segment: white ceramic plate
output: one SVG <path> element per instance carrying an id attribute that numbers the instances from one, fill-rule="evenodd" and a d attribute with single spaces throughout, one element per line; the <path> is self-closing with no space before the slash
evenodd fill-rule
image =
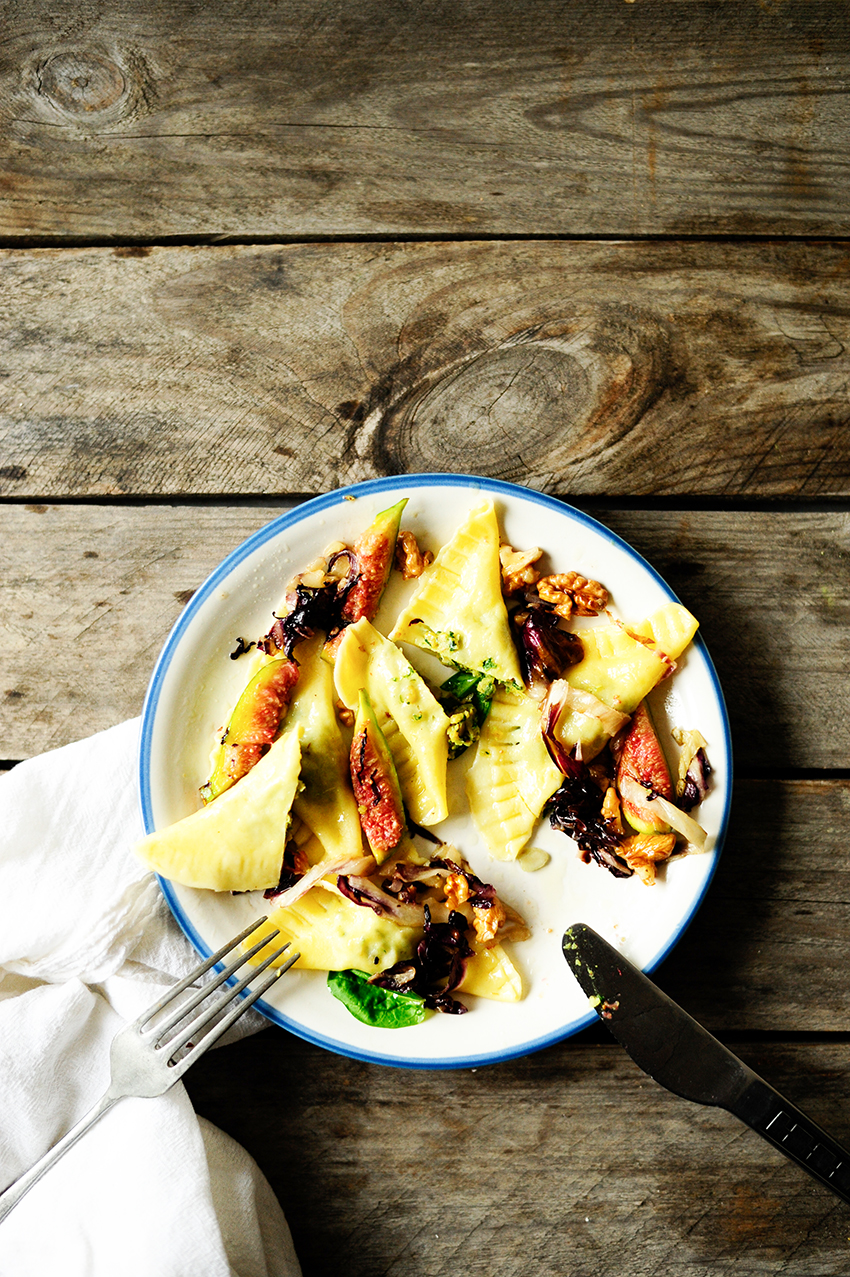
<path id="1" fill-rule="evenodd" d="M 713 788 L 695 815 L 710 834 L 707 852 L 674 860 L 653 888 L 637 878 L 617 879 L 596 865 L 581 862 L 571 841 L 542 822 L 531 843 L 552 853 L 549 865 L 534 874 L 490 859 L 464 811 L 461 758 L 453 765 L 451 814 L 438 833 L 461 850 L 480 878 L 494 883 L 500 896 L 520 911 L 532 929 L 532 939 L 511 947 L 527 991 L 521 1003 L 502 1004 L 469 997 L 470 1012 L 462 1016 L 435 1014 L 419 1026 L 392 1030 L 371 1028 L 354 1019 L 327 989 L 325 973 L 289 972 L 260 1007 L 272 1021 L 319 1045 L 354 1058 L 414 1068 L 468 1067 L 505 1060 L 548 1046 L 596 1020 L 563 959 L 560 940 L 567 925 L 583 920 L 609 939 L 640 967 L 650 971 L 668 954 L 697 910 L 713 873 L 726 828 L 731 790 L 731 748 L 723 697 L 709 655 L 698 635 L 673 677 L 651 694 L 654 711 L 661 723 L 698 728 L 708 741 Z M 623 541 L 589 517 L 547 496 L 499 481 L 438 474 L 382 479 L 331 492 L 279 517 L 236 548 L 197 591 L 168 638 L 153 675 L 143 712 L 140 777 L 143 818 L 148 832 L 174 822 L 198 807 L 198 786 L 207 778 L 211 745 L 245 683 L 242 662 L 228 659 L 238 636 L 251 638 L 268 631 L 272 610 L 279 609 L 287 583 L 337 539 L 351 543 L 376 514 L 403 496 L 409 498 L 402 524 L 416 533 L 421 545 L 435 550 L 451 536 L 467 512 L 486 495 L 494 498 L 504 539 L 516 547 L 543 546 L 552 571 L 574 570 L 602 582 L 610 590 L 614 615 L 635 622 L 675 597 L 655 571 Z M 256 915 L 256 896 L 220 895 L 161 881 L 166 898 L 184 933 L 205 957 L 225 943 Z M 394 574 L 376 623 L 385 633 L 411 585 Z"/>

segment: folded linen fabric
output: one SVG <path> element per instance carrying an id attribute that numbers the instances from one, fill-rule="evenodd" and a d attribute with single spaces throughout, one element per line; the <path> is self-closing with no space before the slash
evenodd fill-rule
<path id="1" fill-rule="evenodd" d="M 95 1103 L 109 1083 L 109 1043 L 124 1022 L 134 1019 L 196 965 L 199 959 L 171 917 L 154 878 L 134 856 L 131 846 L 142 834 L 136 794 L 137 719 L 21 764 L 0 780 L 0 1148 L 0 1189 L 14 1181 Z M 180 1082 L 162 1098 L 121 1100 L 43 1178 L 0 1225 L 0 1276 L 37 1277 L 55 1270 L 67 1277 L 197 1277 L 299 1277 L 300 1270 L 284 1215 L 256 1164 L 238 1144 L 196 1115 Z M 263 1019 L 251 1010 L 235 1026 L 239 1036 L 264 1025 Z"/>

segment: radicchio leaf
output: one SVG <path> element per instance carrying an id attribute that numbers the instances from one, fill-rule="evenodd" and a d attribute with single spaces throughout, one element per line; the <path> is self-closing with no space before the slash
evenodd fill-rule
<path id="1" fill-rule="evenodd" d="M 543 740 L 554 763 L 565 776 L 579 778 L 582 774 L 583 764 L 556 736 L 555 730 L 561 710 L 561 704 L 556 696 L 548 695 L 542 709 L 542 728 Z M 557 683 L 552 687 L 558 687 Z"/>
<path id="2" fill-rule="evenodd" d="M 573 760 L 577 773 L 566 776 L 562 785 L 550 801 L 548 808 L 551 827 L 565 833 L 574 840 L 582 853 L 582 859 L 588 862 L 592 859 L 607 869 L 616 877 L 629 877 L 634 872 L 617 851 L 624 837 L 612 822 L 601 815 L 603 794 L 584 765 Z"/>
<path id="3" fill-rule="evenodd" d="M 356 857 L 348 856 L 320 862 L 309 869 L 305 874 L 279 894 L 275 892 L 269 897 L 277 907 L 287 907 L 293 904 L 313 886 L 323 878 L 333 874 L 343 874 L 350 873 L 357 876 L 374 872 L 377 866 L 372 855 Z"/>
<path id="4" fill-rule="evenodd" d="M 511 623 L 524 680 L 527 686 L 539 679 L 550 682 L 561 677 L 564 670 L 582 660 L 584 653 L 583 645 L 579 636 L 560 627 L 557 616 L 552 608 L 542 603 L 535 603 L 512 614 Z"/>
<path id="5" fill-rule="evenodd" d="M 355 904 L 372 909 L 377 915 L 390 917 L 401 926 L 412 927 L 421 926 L 423 921 L 423 910 L 421 906 L 403 902 L 393 895 L 379 888 L 367 878 L 354 875 L 341 875 L 337 880 L 337 885 L 341 893 Z"/>
<path id="6" fill-rule="evenodd" d="M 450 915 L 447 923 L 432 923 L 429 907 L 424 905 L 424 936 L 418 945 L 414 958 L 398 963 L 370 979 L 372 984 L 399 992 L 415 992 L 424 997 L 426 1008 L 450 1014 L 464 1014 L 468 1009 L 465 1005 L 451 997 L 451 993 L 463 979 L 467 959 L 474 954 L 466 938 L 467 919 L 455 910 Z"/>
<path id="7" fill-rule="evenodd" d="M 709 780 L 712 770 L 704 749 L 700 748 L 694 756 L 686 772 L 683 791 L 679 798 L 679 804 L 684 811 L 689 812 L 706 798 L 709 790 Z"/>
<path id="8" fill-rule="evenodd" d="M 266 636 L 256 645 L 269 656 L 281 651 L 291 658 L 295 647 L 301 640 L 312 637 L 319 630 L 329 635 L 342 627 L 341 611 L 346 598 L 358 578 L 356 573 L 340 580 L 332 579 L 319 586 L 296 585 L 293 602 L 289 611 L 283 616 L 275 616 L 275 622 Z"/>

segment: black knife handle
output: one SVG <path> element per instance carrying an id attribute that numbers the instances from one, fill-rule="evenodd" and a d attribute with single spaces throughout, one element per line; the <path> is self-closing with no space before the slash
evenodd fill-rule
<path id="1" fill-rule="evenodd" d="M 734 1103 L 723 1105 L 816 1179 L 850 1205 L 850 1154 L 806 1115 L 761 1078 L 754 1076 Z"/>

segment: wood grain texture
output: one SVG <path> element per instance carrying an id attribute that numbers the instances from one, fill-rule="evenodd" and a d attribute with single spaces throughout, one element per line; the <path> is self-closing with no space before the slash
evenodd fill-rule
<path id="1" fill-rule="evenodd" d="M 284 506 L 132 506 L 0 504 L 0 621 L 3 643 L 3 697 L 0 724 L 0 758 L 20 759 L 89 734 L 139 712 L 153 665 L 169 630 L 192 593 L 225 555 Z M 840 514 L 605 511 L 595 513 L 653 563 L 699 619 L 728 701 L 737 766 L 748 768 L 844 768 L 850 758 L 850 726 L 846 672 L 850 663 L 850 516 Z"/>
<path id="2" fill-rule="evenodd" d="M 7 252 L 0 257 L 0 496 L 29 497 L 206 493 L 279 495 L 313 493 L 377 475 L 434 470 L 481 473 L 572 496 L 846 497 L 850 489 L 850 256 L 845 245 L 535 243 L 339 245 Z"/>
<path id="3" fill-rule="evenodd" d="M 618 1047 L 569 1042 L 516 1062 L 477 1070 L 430 1074 L 387 1069 L 330 1056 L 273 1028 L 257 1037 L 206 1056 L 186 1078 L 196 1108 L 231 1134 L 259 1159 L 287 1213 L 306 1277 L 458 1277 L 650 1277 L 662 1271 L 685 1277 L 726 1272 L 740 1277 L 781 1272 L 799 1277 L 839 1277 L 847 1272 L 847 1208 L 730 1115 L 677 1099 L 647 1079 Z M 827 1045 L 742 1046 L 735 1051 L 845 1143 L 850 1139 L 847 1048 Z"/>
<path id="4" fill-rule="evenodd" d="M 280 512 L 276 509 L 133 507 L 35 505 L 0 507 L 3 529 L 0 544 L 0 590 L 7 608 L 2 618 L 4 647 L 1 758 L 20 759 L 80 739 L 139 713 L 150 676 L 167 634 L 196 589 L 215 565 L 246 536 Z"/>
<path id="5" fill-rule="evenodd" d="M 657 978 L 664 988 L 702 1022 L 716 1030 L 850 1032 L 850 991 L 846 977 L 846 957 L 850 944 L 850 858 L 847 833 L 850 826 L 850 781 L 736 780 L 728 839 L 704 903 L 681 944 L 660 969 Z"/>
<path id="6" fill-rule="evenodd" d="M 11 237 L 378 234 L 429 233 L 847 233 L 850 226 L 847 149 L 849 47 L 847 6 L 804 0 L 729 5 L 671 0 L 575 0 L 481 0 L 365 1 L 353 7 L 338 0 L 230 0 L 175 6 L 149 0 L 118 8 L 80 0 L 62 10 L 44 0 L 6 2 L 0 74 L 0 162 L 4 176 L 0 234 Z"/>

